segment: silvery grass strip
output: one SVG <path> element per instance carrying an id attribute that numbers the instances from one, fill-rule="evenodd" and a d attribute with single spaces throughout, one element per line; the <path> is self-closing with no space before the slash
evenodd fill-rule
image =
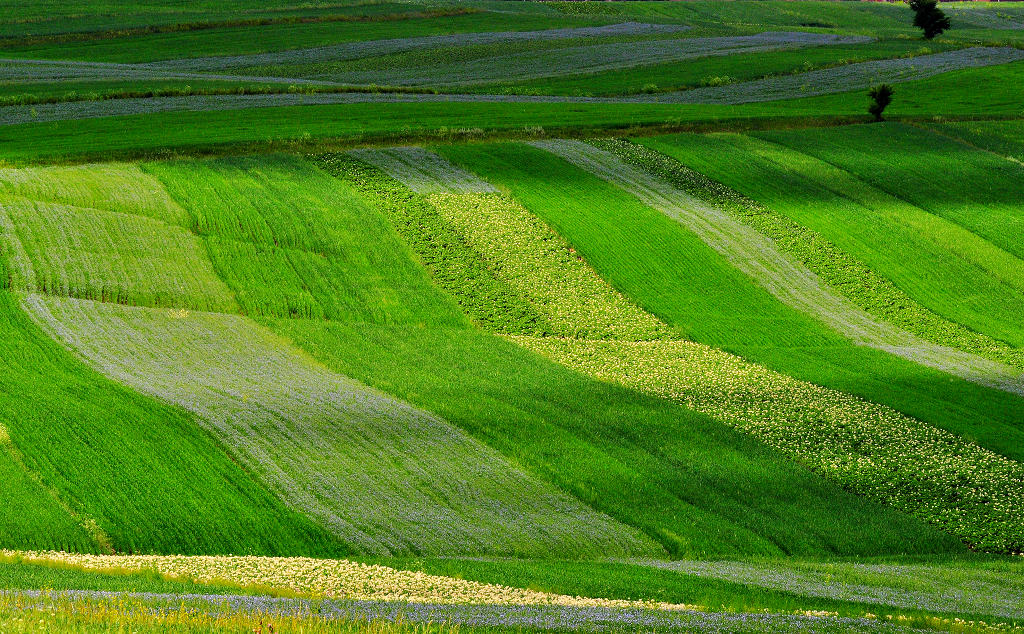
<path id="1" fill-rule="evenodd" d="M 162 614 L 184 611 L 212 616 L 246 615 L 276 617 L 306 617 L 331 621 L 381 621 L 433 625 L 447 625 L 468 627 L 521 628 L 525 631 L 644 632 L 700 632 L 741 634 L 769 632 L 798 632 L 803 634 L 870 633 L 900 633 L 920 631 L 878 619 L 842 617 L 832 614 L 785 614 L 730 612 L 672 611 L 639 608 L 579 608 L 559 606 L 515 605 L 458 605 L 402 602 L 314 600 L 251 595 L 145 593 L 77 590 L 0 590 L 0 596 L 16 600 L 19 608 L 30 614 L 33 609 L 58 609 L 63 602 L 70 602 L 86 615 L 90 608 L 105 611 L 127 609 Z"/>
<path id="2" fill-rule="evenodd" d="M 648 539 L 522 471 L 497 453 L 446 422 L 326 368 L 255 322 L 239 316 L 130 307 L 32 295 L 24 299 L 23 307 L 48 332 L 104 374 L 128 386 L 192 411 L 248 471 L 258 478 L 292 508 L 305 513 L 362 552 L 378 554 L 443 554 L 496 553 L 539 556 L 551 552 L 590 554 L 659 550 Z"/>
<path id="3" fill-rule="evenodd" d="M 863 43 L 872 40 L 866 37 L 794 32 L 767 32 L 748 36 L 707 37 L 579 45 L 553 49 L 525 51 L 464 61 L 446 62 L 444 53 L 440 51 L 436 63 L 408 68 L 383 68 L 361 71 L 320 71 L 308 77 L 354 84 L 419 85 L 467 85 L 498 81 L 513 77 L 518 80 L 548 77 L 568 76 L 707 57 L 785 50 L 815 46 Z M 307 77 L 303 71 L 295 73 Z"/>
<path id="4" fill-rule="evenodd" d="M 170 223 L 185 226 L 188 220 L 188 213 L 171 198 L 162 183 L 133 163 L 96 163 L 79 165 L 15 168 L 0 168 L 0 194 L 11 194 L 37 200 L 118 212 L 143 215 Z"/>
<path id="5" fill-rule="evenodd" d="M 699 577 L 721 580 L 806 596 L 944 613 L 977 614 L 1017 620 L 1024 619 L 1024 563 L 967 564 L 875 564 L 844 562 L 807 562 L 778 560 L 742 562 L 738 561 L 655 561 L 629 562 Z"/>
<path id="6" fill-rule="evenodd" d="M 771 240 L 723 210 L 708 204 L 658 178 L 627 163 L 612 153 L 581 141 L 569 140 L 545 140 L 532 142 L 534 146 L 548 151 L 637 197 L 640 201 L 674 219 L 781 302 L 820 321 L 856 344 L 877 349 L 985 386 L 1024 395 L 1024 373 L 1007 365 L 947 346 L 935 344 L 878 319 L 826 285 L 820 278 L 792 256 L 784 252 Z"/>
<path id="7" fill-rule="evenodd" d="M 493 186 L 477 176 L 451 163 L 435 153 L 418 146 L 406 146 L 383 149 L 358 149 L 348 152 L 354 157 L 379 168 L 415 192 L 423 194 L 446 193 L 456 194 L 463 193 L 492 193 L 498 191 Z"/>
<path id="8" fill-rule="evenodd" d="M 251 76 L 232 74 L 209 74 L 193 72 L 179 72 L 148 67 L 144 65 L 118 63 L 5 58 L 0 60 L 0 82 L 12 83 L 58 82 L 76 80 L 163 80 L 169 79 L 234 81 L 256 83 L 283 83 L 307 85 L 330 85 L 332 82 L 286 77 Z"/>
<path id="9" fill-rule="evenodd" d="M 791 75 L 786 75 L 720 86 L 705 87 L 658 95 L 642 95 L 629 100 L 635 102 L 694 104 L 738 104 L 782 100 L 867 89 L 877 83 L 899 83 L 925 79 L 952 71 L 1011 63 L 1024 60 L 1024 50 L 1007 47 L 974 47 L 921 56 L 863 62 Z"/>
<path id="10" fill-rule="evenodd" d="M 682 32 L 692 27 L 680 25 L 626 22 L 617 24 L 601 26 L 560 28 L 543 30 L 465 33 L 350 42 L 320 47 L 298 49 L 258 54 L 175 59 L 148 63 L 139 66 L 161 71 L 214 71 L 242 67 L 288 64 L 306 64 L 352 60 L 422 49 L 491 44 L 510 42 L 536 41 L 578 38 L 669 34 Z"/>
<path id="11" fill-rule="evenodd" d="M 0 198 L 0 236 L 14 266 L 10 287 L 19 291 L 37 292 L 137 305 L 193 308 L 203 310 L 238 312 L 235 296 L 214 271 L 201 240 L 185 229 L 144 216 L 99 210 L 13 197 Z"/>
<path id="12" fill-rule="evenodd" d="M 509 336 L 515 343 L 586 375 L 679 403 L 750 435 L 816 473 L 853 492 L 923 520 L 986 552 L 1024 553 L 1024 465 L 892 409 L 840 392 L 795 379 L 709 346 L 687 341 L 608 341 Z"/>

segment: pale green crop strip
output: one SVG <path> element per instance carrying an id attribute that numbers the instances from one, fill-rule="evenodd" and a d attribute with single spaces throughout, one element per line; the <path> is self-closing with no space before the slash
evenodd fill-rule
<path id="1" fill-rule="evenodd" d="M 455 228 L 495 275 L 534 306 L 547 319 L 554 335 L 584 338 L 642 340 L 663 338 L 670 335 L 670 329 L 634 305 L 593 272 L 560 236 L 508 196 L 496 194 L 435 194 L 427 198 L 446 221 Z"/>
<path id="2" fill-rule="evenodd" d="M 144 172 L 135 164 L 105 163 L 71 166 L 13 168 L 0 168 L 0 193 L 12 194 L 31 199 L 147 216 L 177 224 L 186 224 L 187 213 L 172 200 L 160 182 Z"/>
<path id="3" fill-rule="evenodd" d="M 9 289 L 148 306 L 170 306 L 230 312 L 238 311 L 233 294 L 217 276 L 205 255 L 201 241 L 186 230 L 148 217 L 31 200 L 24 198 L 8 197 L 0 203 L 0 240 L 6 245 L 12 267 L 7 282 Z"/>
<path id="4" fill-rule="evenodd" d="M 856 492 L 937 525 L 981 549 L 1006 552 L 1024 552 L 1024 465 L 885 407 L 782 375 L 724 352 L 687 341 L 636 342 L 598 341 L 512 336 L 518 344 L 586 374 L 681 403 L 749 433 L 816 472 Z"/>
<path id="5" fill-rule="evenodd" d="M 933 343 L 876 318 L 826 285 L 822 279 L 791 255 L 784 252 L 771 240 L 715 205 L 701 201 L 669 182 L 627 163 L 614 154 L 582 141 L 554 140 L 532 143 L 634 195 L 642 202 L 674 219 L 781 302 L 817 319 L 857 344 L 872 347 L 986 386 L 1024 395 L 1024 374 L 1019 369 L 967 352 Z"/>
<path id="6" fill-rule="evenodd" d="M 887 279 L 882 277 L 813 230 L 806 228 L 715 181 L 648 147 L 624 140 L 598 140 L 591 143 L 612 152 L 628 163 L 664 179 L 685 192 L 719 208 L 773 241 L 780 250 L 796 258 L 833 289 L 877 317 L 929 341 L 1024 369 L 1024 352 L 997 340 L 971 330 L 958 323 L 946 320 L 913 300 Z M 746 140 L 745 147 L 761 153 L 772 153 L 769 143 L 742 136 Z"/>
<path id="7" fill-rule="evenodd" d="M 80 300 L 29 295 L 23 306 L 47 331 L 104 374 L 128 386 L 191 410 L 233 456 L 291 507 L 307 514 L 361 552 L 453 554 L 487 553 L 537 556 L 554 551 L 586 555 L 657 551 L 640 533 L 592 510 L 567 495 L 525 473 L 497 453 L 446 422 L 323 367 L 268 330 L 241 316 L 129 307 Z"/>

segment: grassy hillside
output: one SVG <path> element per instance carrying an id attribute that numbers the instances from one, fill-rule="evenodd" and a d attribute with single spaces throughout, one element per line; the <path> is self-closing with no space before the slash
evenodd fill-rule
<path id="1" fill-rule="evenodd" d="M 718 0 L 606 2 L 459 0 L 166 1 L 0 2 L 0 498 L 0 631 L 456 633 L 460 632 L 1023 632 L 1019 555 L 1024 551 L 1024 145 L 1020 91 L 1024 81 L 1024 2 L 941 3 L 951 28 L 925 40 L 907 4 L 810 0 Z M 896 91 L 880 122 L 868 114 L 869 90 L 884 82 Z"/>
<path id="2" fill-rule="evenodd" d="M 520 144 L 448 146 L 439 149 L 442 153 L 504 188 L 567 239 L 603 277 L 638 304 L 697 341 L 735 353 L 779 371 L 824 386 L 842 390 L 894 408 L 916 418 L 973 438 L 985 447 L 1018 458 L 1017 443 L 1005 439 L 1019 436 L 1020 397 L 972 385 L 884 353 L 856 346 L 827 327 L 778 302 L 694 236 L 681 229 L 675 221 L 647 207 L 624 192 L 546 152 Z"/>
<path id="3" fill-rule="evenodd" d="M 752 198 L 833 244 L 861 262 L 850 264 L 877 272 L 927 309 L 970 328 L 1020 346 L 1019 316 L 1024 310 L 1024 268 L 1020 260 L 957 225 L 872 186 L 832 164 L 776 144 L 738 135 L 712 136 L 695 135 L 644 140 L 644 142 Z M 905 323 L 930 321 L 900 300 L 900 310 L 907 314 Z M 819 249 L 817 258 L 833 263 L 836 257 Z M 931 320 L 928 330 L 942 331 L 950 328 Z M 900 257 L 903 249 L 912 248 L 914 258 Z M 888 292 L 875 305 L 895 299 Z M 881 144 L 886 134 L 880 127 L 876 136 Z M 874 291 L 866 288 L 852 292 L 862 295 Z"/>

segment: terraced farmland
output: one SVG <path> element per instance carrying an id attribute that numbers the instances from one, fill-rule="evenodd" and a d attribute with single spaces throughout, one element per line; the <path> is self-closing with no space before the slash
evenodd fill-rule
<path id="1" fill-rule="evenodd" d="M 1022 632 L 1024 528 L 1024 112 L 1024 3 L 941 3 L 951 24 L 934 37 L 914 25 L 914 9 L 902 3 L 755 0 L 667 2 L 400 1 L 135 3 L 45 2 L 5 4 L 0 25 L 0 495 L 0 631 L 195 631 L 413 634 L 580 632 Z M 892 103 L 867 107 L 891 83 Z"/>

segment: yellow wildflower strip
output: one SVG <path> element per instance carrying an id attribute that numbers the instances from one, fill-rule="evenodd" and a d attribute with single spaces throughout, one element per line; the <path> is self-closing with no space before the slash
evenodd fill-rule
<path id="1" fill-rule="evenodd" d="M 165 577 L 204 583 L 224 583 L 244 587 L 292 592 L 306 597 L 338 599 L 443 604 L 522 605 L 609 608 L 642 608 L 672 610 L 705 610 L 702 606 L 658 602 L 576 597 L 472 581 L 345 560 L 319 559 L 298 557 L 143 555 L 96 555 L 49 551 L 18 551 L 0 550 L 0 558 L 19 560 L 26 563 L 55 564 L 86 570 L 126 573 L 153 572 Z"/>

